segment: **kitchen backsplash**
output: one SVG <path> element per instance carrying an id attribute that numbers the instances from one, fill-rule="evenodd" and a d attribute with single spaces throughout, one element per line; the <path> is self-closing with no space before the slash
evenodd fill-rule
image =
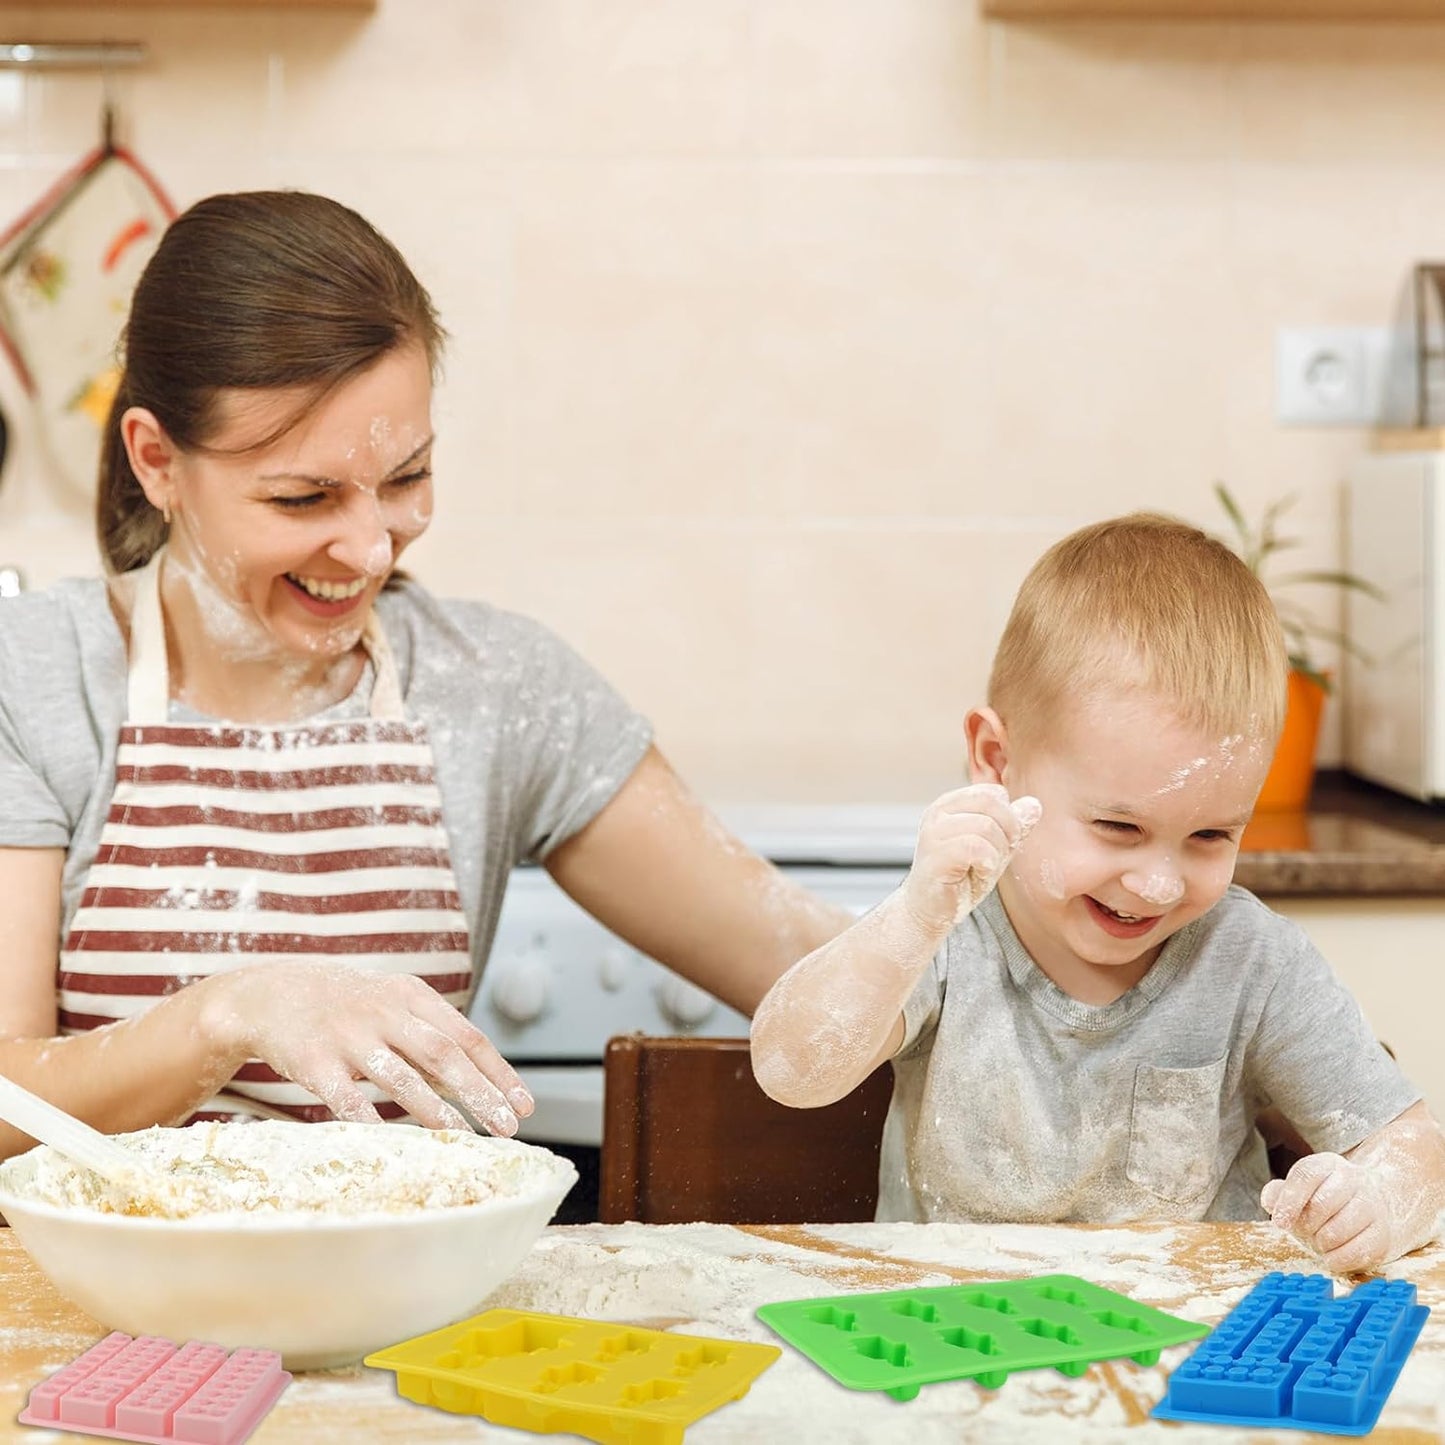
<path id="1" fill-rule="evenodd" d="M 1337 561 L 1339 484 L 1360 432 L 1279 428 L 1273 418 L 1273 336 L 1281 324 L 1382 324 L 1414 260 L 1437 257 L 1444 234 L 1445 25 L 985 24 L 970 0 L 609 0 L 381 0 L 375 11 L 5 6 L 0 39 L 141 39 L 152 59 L 113 78 L 122 134 L 181 206 L 217 189 L 317 188 L 357 206 L 400 244 L 435 295 L 453 337 L 437 408 L 440 523 L 412 559 L 439 590 L 485 596 L 544 618 L 653 715 L 663 745 L 702 793 L 718 801 L 925 800 L 959 776 L 962 711 L 981 695 L 989 656 L 1021 573 L 1044 546 L 1079 522 L 1135 506 L 1161 507 L 1219 526 L 1210 484 L 1225 478 L 1248 508 L 1295 489 L 1310 562 Z M 96 140 L 102 90 L 97 74 L 0 74 L 0 227 L 11 221 Z M 0 402 L 13 428 L 0 488 L 0 565 L 20 563 L 31 587 L 97 565 L 83 501 L 48 482 L 15 375 L 0 367 Z"/>

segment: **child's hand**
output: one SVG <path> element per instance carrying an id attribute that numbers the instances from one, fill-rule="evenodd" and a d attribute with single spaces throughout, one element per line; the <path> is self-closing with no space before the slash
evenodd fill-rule
<path id="1" fill-rule="evenodd" d="M 1323 1264 L 1331 1273 L 1340 1274 L 1372 1270 L 1399 1255 L 1394 1245 L 1394 1213 L 1388 1193 L 1376 1172 L 1334 1153 L 1316 1153 L 1297 1161 L 1284 1180 L 1271 1180 L 1262 1188 L 1260 1200 L 1274 1223 L 1319 1255 Z"/>
<path id="2" fill-rule="evenodd" d="M 912 867 L 902 889 L 908 911 L 930 933 L 947 933 L 992 890 L 1018 846 L 1043 813 L 1038 800 L 1028 795 L 1011 802 L 1003 786 L 980 784 L 957 789 L 942 796 L 927 809 L 922 820 Z"/>

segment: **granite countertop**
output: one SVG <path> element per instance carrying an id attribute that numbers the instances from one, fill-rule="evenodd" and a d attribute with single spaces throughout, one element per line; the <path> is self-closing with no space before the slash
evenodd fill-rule
<path id="1" fill-rule="evenodd" d="M 1235 882 L 1262 896 L 1445 896 L 1445 808 L 1419 803 L 1341 772 L 1320 772 L 1308 810 L 1302 813 L 1258 813 L 1246 832 L 1235 873 Z"/>

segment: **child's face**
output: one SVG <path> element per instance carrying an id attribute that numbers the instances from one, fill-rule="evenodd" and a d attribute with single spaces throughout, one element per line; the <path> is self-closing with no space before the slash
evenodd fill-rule
<path id="1" fill-rule="evenodd" d="M 1047 740 L 1008 752 L 1002 780 L 1012 796 L 1034 794 L 1043 805 L 1042 818 L 1018 852 L 1000 888 L 1019 937 L 1042 966 L 1111 968 L 1152 961 L 1163 941 L 1218 902 L 1230 883 L 1241 837 L 1271 757 L 1262 740 L 1205 733 L 1180 721 L 1171 706 L 1135 691 L 1088 698 L 1049 725 Z"/>

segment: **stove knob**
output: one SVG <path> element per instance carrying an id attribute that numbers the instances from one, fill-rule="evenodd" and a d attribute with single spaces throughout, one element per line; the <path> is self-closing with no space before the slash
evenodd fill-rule
<path id="1" fill-rule="evenodd" d="M 490 991 L 491 1005 L 501 1017 L 514 1024 L 526 1024 L 536 1021 L 547 1007 L 549 988 L 549 973 L 545 960 L 536 956 L 523 955 L 509 962 L 500 973 Z"/>
<path id="2" fill-rule="evenodd" d="M 658 990 L 659 1007 L 666 1018 L 673 1024 L 686 1027 L 698 1026 L 707 1020 L 716 1009 L 716 1000 L 708 993 L 680 977 L 669 975 L 662 982 Z"/>
<path id="3" fill-rule="evenodd" d="M 628 950 L 620 947 L 610 947 L 604 950 L 599 960 L 598 970 L 599 980 L 606 992 L 616 993 L 624 988 L 631 968 Z"/>

